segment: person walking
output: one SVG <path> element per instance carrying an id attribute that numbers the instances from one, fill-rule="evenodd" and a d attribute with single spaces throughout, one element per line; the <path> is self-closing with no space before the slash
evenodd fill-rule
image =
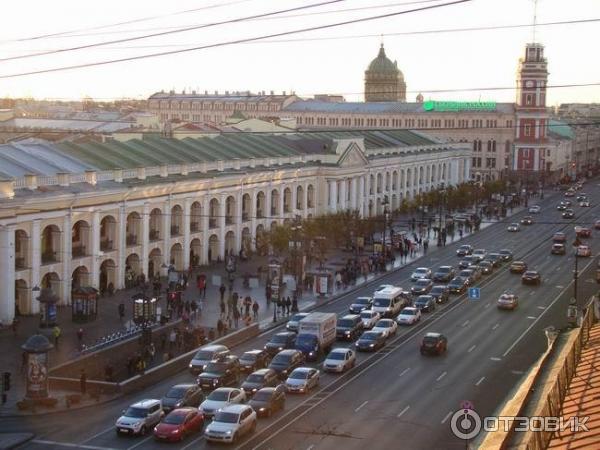
<path id="1" fill-rule="evenodd" d="M 250 316 L 250 309 L 252 306 L 252 301 L 250 297 L 251 296 L 246 296 L 244 300 L 245 313 L 244 316 Z"/>
<path id="2" fill-rule="evenodd" d="M 224 301 L 225 291 L 226 293 L 226 288 L 224 284 L 222 283 L 219 289 L 220 295 L 220 299 L 222 303 Z"/>
<path id="3" fill-rule="evenodd" d="M 59 339 L 61 335 L 62 332 L 59 326 L 57 325 L 52 329 L 52 333 L 54 340 L 54 345 L 57 350 L 58 350 L 59 346 Z"/>
<path id="4" fill-rule="evenodd" d="M 83 328 L 80 327 L 77 331 L 77 336 L 79 348 L 81 348 L 84 335 L 84 331 Z"/>
<path id="5" fill-rule="evenodd" d="M 118 306 L 118 310 L 119 318 L 120 321 L 123 321 L 125 314 L 125 307 L 124 303 L 120 303 Z"/>
<path id="6" fill-rule="evenodd" d="M 82 395 L 85 395 L 87 390 L 87 375 L 85 369 L 83 369 L 81 370 L 80 381 L 80 390 Z"/>
<path id="7" fill-rule="evenodd" d="M 175 347 L 177 336 L 175 329 L 176 328 L 173 328 L 170 333 L 169 336 L 169 346 L 170 350 L 173 350 L 174 346 Z"/>
<path id="8" fill-rule="evenodd" d="M 291 298 L 288 296 L 285 303 L 286 310 L 286 314 L 288 315 L 290 314 L 291 304 L 292 306 Z"/>
<path id="9" fill-rule="evenodd" d="M 255 300 L 252 305 L 253 316 L 255 320 L 256 319 L 258 318 L 259 305 L 257 301 Z"/>
<path id="10" fill-rule="evenodd" d="M 224 324 L 221 318 L 219 318 L 217 322 L 217 333 L 218 337 L 221 337 L 223 334 L 224 328 Z"/>

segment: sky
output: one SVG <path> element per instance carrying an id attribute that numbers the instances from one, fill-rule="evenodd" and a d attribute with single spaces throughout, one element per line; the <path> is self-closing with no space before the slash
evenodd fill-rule
<path id="1" fill-rule="evenodd" d="M 219 22 L 326 2 L 322 0 L 180 0 L 174 2 L 139 0 L 84 2 L 78 0 L 21 0 L 4 6 L 2 32 L 0 36 L 0 97 L 29 97 L 53 99 L 79 99 L 88 96 L 101 101 L 124 97 L 143 99 L 158 91 L 259 91 L 292 92 L 307 97 L 316 94 L 343 94 L 348 101 L 362 101 L 364 71 L 383 43 L 388 57 L 397 61 L 407 84 L 407 100 L 412 102 L 420 91 L 426 99 L 513 101 L 516 67 L 526 43 L 533 40 L 533 27 L 455 32 L 440 32 L 447 29 L 533 24 L 534 0 L 477 0 L 325 29 L 310 31 L 259 41 L 222 46 L 151 58 L 33 75 L 18 75 L 28 72 L 104 61 L 215 44 L 444 4 L 453 0 L 345 0 L 321 6 L 266 17 L 124 42 L 108 42 Z M 599 19 L 595 22 L 536 27 L 535 39 L 544 44 L 550 73 L 549 85 L 599 83 L 595 86 L 549 89 L 548 105 L 566 102 L 600 102 L 600 62 L 594 46 L 600 39 L 600 0 L 537 0 L 537 23 Z M 100 43 L 108 44 L 82 49 L 16 59 L 9 58 Z M 509 88 L 498 90 L 477 90 L 482 87 Z M 454 92 L 434 92 L 440 90 L 462 90 Z"/>

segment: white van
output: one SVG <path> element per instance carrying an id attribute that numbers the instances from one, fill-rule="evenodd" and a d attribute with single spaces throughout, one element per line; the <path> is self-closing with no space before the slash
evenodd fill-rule
<path id="1" fill-rule="evenodd" d="M 374 293 L 372 311 L 379 312 L 382 317 L 395 318 L 398 313 L 406 306 L 409 306 L 410 302 L 410 296 L 402 288 L 393 286 L 381 290 Z"/>

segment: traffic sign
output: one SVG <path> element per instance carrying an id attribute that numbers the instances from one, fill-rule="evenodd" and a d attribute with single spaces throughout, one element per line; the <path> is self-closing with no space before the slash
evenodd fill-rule
<path id="1" fill-rule="evenodd" d="M 468 298 L 471 300 L 479 300 L 480 298 L 480 288 L 476 287 L 470 287 L 472 288 L 468 288 Z"/>

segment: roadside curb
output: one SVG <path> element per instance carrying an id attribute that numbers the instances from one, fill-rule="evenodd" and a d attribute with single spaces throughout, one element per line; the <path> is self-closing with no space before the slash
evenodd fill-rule
<path id="1" fill-rule="evenodd" d="M 29 441 L 34 438 L 34 433 L 0 433 L 0 450 L 6 450 L 13 449 Z"/>

